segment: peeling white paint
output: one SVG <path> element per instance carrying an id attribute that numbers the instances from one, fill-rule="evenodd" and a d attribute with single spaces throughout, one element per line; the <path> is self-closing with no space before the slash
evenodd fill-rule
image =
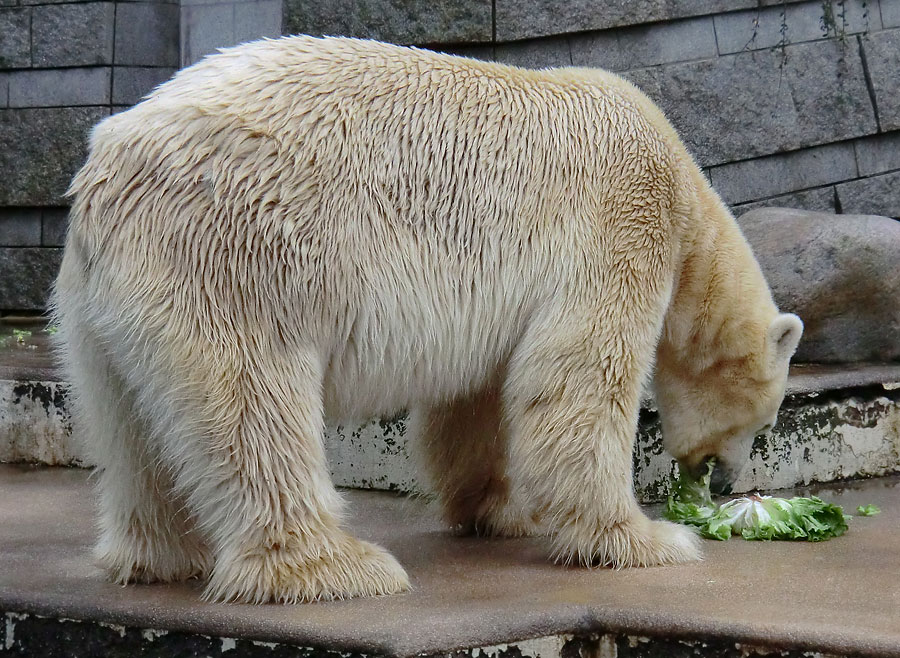
<path id="1" fill-rule="evenodd" d="M 735 493 L 766 489 L 777 489 L 858 476 L 878 476 L 900 471 L 900 404 L 885 396 L 826 400 L 814 392 L 795 396 L 793 405 L 784 405 L 774 432 L 755 450 L 734 486 Z M 404 418 L 389 420 L 373 420 L 362 424 L 329 426 L 326 430 L 325 446 L 335 484 L 354 488 L 416 491 L 420 489 L 408 448 L 410 438 Z M 82 453 L 71 438 L 68 410 L 14 392 L 23 383 L 0 380 L 0 461 L 33 461 L 50 464 L 84 464 Z M 635 450 L 635 489 L 645 502 L 664 499 L 675 467 L 674 462 L 662 449 L 658 423 L 652 420 L 641 428 Z M 63 400 L 68 387 L 63 383 L 34 381 L 56 399 Z M 895 390 L 900 384 L 882 384 L 885 390 Z"/>
<path id="2" fill-rule="evenodd" d="M 127 630 L 125 626 L 107 622 L 99 621 L 95 623 L 101 627 L 110 629 L 118 633 L 123 638 L 126 636 Z"/>
<path id="3" fill-rule="evenodd" d="M 141 632 L 142 638 L 148 641 L 152 642 L 159 638 L 168 634 L 168 630 L 143 629 Z"/>
<path id="4" fill-rule="evenodd" d="M 235 650 L 237 645 L 236 644 L 236 640 L 233 638 L 221 638 L 221 652 L 224 653 L 228 651 Z"/>
<path id="5" fill-rule="evenodd" d="M 258 646 L 274 649 L 279 647 L 278 643 L 262 641 L 254 640 L 252 642 L 253 645 Z"/>

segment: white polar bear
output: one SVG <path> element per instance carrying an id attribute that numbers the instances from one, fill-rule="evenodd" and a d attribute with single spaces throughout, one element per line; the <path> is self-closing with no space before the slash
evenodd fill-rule
<path id="1" fill-rule="evenodd" d="M 686 528 L 647 519 L 632 494 L 632 448 L 642 387 L 653 371 L 668 449 L 690 469 L 710 454 L 723 457 L 722 483 L 741 465 L 753 435 L 772 421 L 783 396 L 788 364 L 803 327 L 795 316 L 779 315 L 759 268 L 728 210 L 717 197 L 659 110 L 632 85 L 606 72 L 584 69 L 532 71 L 369 41 L 296 37 L 247 44 L 219 53 L 179 73 L 139 105 L 96 126 L 87 163 L 73 181 L 71 224 L 54 300 L 64 363 L 73 384 L 77 428 L 100 466 L 101 560 L 115 581 L 167 581 L 209 575 L 206 597 L 216 600 L 294 602 L 399 592 L 409 585 L 404 569 L 384 550 L 348 534 L 322 451 L 323 419 L 417 410 L 421 449 L 449 523 L 463 529 L 513 536 L 545 528 L 557 560 L 620 567 L 681 562 L 699 557 L 696 538 Z"/>

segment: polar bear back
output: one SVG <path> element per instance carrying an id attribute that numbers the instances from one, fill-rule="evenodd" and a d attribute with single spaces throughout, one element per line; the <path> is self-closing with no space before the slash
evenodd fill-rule
<path id="1" fill-rule="evenodd" d="M 156 317 L 135 317 L 135 325 L 190 335 L 226 326 L 243 331 L 288 331 L 294 341 L 322 352 L 326 404 L 343 415 L 400 407 L 419 397 L 435 397 L 480 383 L 506 358 L 526 323 L 553 304 L 580 305 L 603 280 L 603 272 L 625 249 L 640 260 L 642 245 L 663 246 L 675 260 L 686 212 L 684 193 L 694 179 L 693 163 L 655 106 L 627 82 L 605 72 L 574 69 L 538 72 L 365 41 L 294 37 L 231 48 L 179 73 L 139 105 L 100 124 L 93 134 L 89 161 L 73 182 L 72 238 L 90 262 L 105 264 L 93 285 L 106 287 L 109 312 L 143 295 L 143 310 L 161 304 L 171 311 L 168 328 Z"/>

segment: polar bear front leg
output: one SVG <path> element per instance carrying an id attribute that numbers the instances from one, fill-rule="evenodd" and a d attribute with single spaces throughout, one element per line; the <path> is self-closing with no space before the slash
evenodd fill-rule
<path id="1" fill-rule="evenodd" d="M 312 356 L 299 355 L 243 354 L 211 381 L 204 413 L 210 432 L 206 447 L 190 457 L 196 471 L 185 470 L 186 484 L 194 487 L 190 498 L 210 539 L 216 561 L 204 596 L 209 600 L 258 603 L 271 602 L 292 603 L 397 593 L 409 587 L 407 575 L 400 565 L 385 549 L 353 537 L 342 529 L 342 503 L 332 484 L 322 444 L 323 422 L 320 366 Z"/>
<path id="2" fill-rule="evenodd" d="M 663 521 L 650 521 L 641 510 L 633 493 L 632 450 L 636 432 L 641 382 L 652 352 L 652 336 L 640 338 L 641 330 L 617 331 L 614 324 L 568 313 L 557 317 L 547 316 L 541 326 L 531 328 L 513 358 L 504 390 L 504 410 L 510 430 L 510 463 L 514 476 L 524 483 L 537 503 L 552 537 L 554 558 L 560 562 L 619 568 L 677 563 L 700 559 L 699 540 L 688 528 Z"/>

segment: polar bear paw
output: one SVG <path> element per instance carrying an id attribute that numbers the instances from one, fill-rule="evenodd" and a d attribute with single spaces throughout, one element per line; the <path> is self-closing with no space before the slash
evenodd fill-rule
<path id="1" fill-rule="evenodd" d="M 304 551 L 276 546 L 255 551 L 233 560 L 219 559 L 204 594 L 205 600 L 221 602 L 264 603 L 270 602 L 287 603 L 339 600 L 356 597 L 393 594 L 409 589 L 408 576 L 396 559 L 383 549 L 373 544 L 342 534 L 328 541 L 327 546 L 313 551 Z"/>
<path id="2" fill-rule="evenodd" d="M 565 563 L 579 563 L 584 566 L 603 566 L 617 569 L 631 567 L 645 567 L 683 563 L 702 559 L 699 537 L 688 528 L 665 521 L 652 521 L 641 514 L 626 521 L 588 532 L 569 530 L 556 535 L 554 556 L 557 561 Z"/>
<path id="3" fill-rule="evenodd" d="M 119 584 L 136 583 L 177 582 L 195 578 L 205 578 L 211 569 L 212 559 L 206 547 L 190 539 L 191 535 L 179 536 L 149 536 L 148 532 L 135 529 L 123 537 L 114 537 L 109 533 L 105 533 L 95 551 L 95 558 L 100 567 L 104 569 L 111 581 Z"/>

